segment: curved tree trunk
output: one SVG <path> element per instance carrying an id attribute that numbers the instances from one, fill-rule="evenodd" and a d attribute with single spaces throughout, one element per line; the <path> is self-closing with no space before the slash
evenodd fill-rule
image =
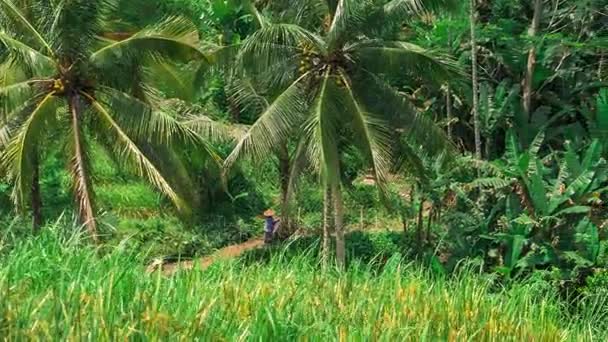
<path id="1" fill-rule="evenodd" d="M 537 61 L 537 52 L 533 41 L 533 45 L 528 52 L 527 70 L 523 82 L 523 107 L 529 122 L 531 119 L 531 113 L 533 90 L 533 79 Z M 529 29 L 528 35 L 531 39 L 538 35 L 543 8 L 543 0 L 534 0 L 534 11 L 532 23 Z"/>
<path id="2" fill-rule="evenodd" d="M 80 98 L 78 94 L 72 94 L 70 98 L 69 104 L 72 121 L 73 149 L 72 171 L 74 186 L 74 192 L 78 208 L 78 215 L 81 223 L 85 225 L 90 235 L 94 242 L 98 242 L 97 228 L 94 215 L 92 196 L 89 181 L 88 166 L 83 148 L 83 139 L 80 122 L 81 106 Z"/>
<path id="3" fill-rule="evenodd" d="M 481 138 L 479 112 L 479 87 L 478 76 L 477 53 L 476 30 L 476 22 L 477 18 L 476 11 L 476 0 L 470 0 L 470 29 L 471 41 L 472 75 L 473 106 L 474 136 L 475 134 L 475 153 L 477 160 L 482 158 Z"/>
<path id="4" fill-rule="evenodd" d="M 279 150 L 278 154 L 281 196 L 280 200 L 281 202 L 281 237 L 289 237 L 293 232 L 293 226 L 290 219 L 289 196 L 289 185 L 291 168 L 288 149 L 286 145 L 282 145 Z"/>
<path id="5" fill-rule="evenodd" d="M 332 194 L 334 206 L 335 223 L 336 247 L 336 259 L 337 265 L 340 269 L 344 269 L 346 261 L 345 250 L 345 240 L 343 222 L 343 206 L 342 199 L 341 188 L 340 184 L 335 184 L 331 187 L 333 188 Z"/>
<path id="6" fill-rule="evenodd" d="M 329 263 L 330 255 L 330 234 L 331 206 L 331 192 L 329 187 L 326 184 L 324 187 L 324 198 L 323 221 L 323 233 L 322 256 L 322 261 L 323 267 L 327 267 Z"/>
<path id="7" fill-rule="evenodd" d="M 35 234 L 39 233 L 41 227 L 43 222 L 42 209 L 42 202 L 40 186 L 40 169 L 38 151 L 36 147 L 33 152 L 32 159 L 32 165 L 33 169 L 31 189 L 31 203 L 32 209 L 33 227 L 33 231 Z"/>

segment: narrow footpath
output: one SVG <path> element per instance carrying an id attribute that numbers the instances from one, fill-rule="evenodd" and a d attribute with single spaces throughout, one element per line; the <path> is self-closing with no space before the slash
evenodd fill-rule
<path id="1" fill-rule="evenodd" d="M 240 244 L 231 245 L 223 248 L 208 256 L 201 258 L 176 262 L 170 262 L 164 263 L 163 260 L 156 260 L 147 267 L 147 272 L 150 273 L 156 271 L 161 270 L 163 274 L 168 276 L 173 274 L 179 270 L 192 270 L 196 264 L 201 269 L 205 269 L 218 260 L 224 259 L 235 258 L 250 250 L 262 247 L 264 244 L 263 238 L 255 238 Z"/>

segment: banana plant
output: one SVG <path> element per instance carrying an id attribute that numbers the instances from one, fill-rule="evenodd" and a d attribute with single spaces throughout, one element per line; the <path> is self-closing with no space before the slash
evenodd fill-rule
<path id="1" fill-rule="evenodd" d="M 494 89 L 487 83 L 480 84 L 480 97 L 479 112 L 481 127 L 481 133 L 485 141 L 485 149 L 486 159 L 490 159 L 492 152 L 492 148 L 497 131 L 502 128 L 506 128 L 509 118 L 513 117 L 514 108 L 520 89 L 519 85 L 515 85 L 509 86 L 509 82 L 504 80 Z"/>
<path id="2" fill-rule="evenodd" d="M 513 133 L 508 135 L 505 159 L 484 165 L 486 170 L 494 173 L 495 177 L 481 178 L 476 180 L 471 184 L 500 191 L 505 195 L 505 213 L 499 221 L 498 231 L 485 235 L 485 238 L 498 243 L 502 252 L 499 270 L 508 275 L 540 265 L 574 262 L 578 265 L 591 265 L 597 257 L 598 243 L 597 225 L 592 221 L 595 215 L 594 210 L 603 205 L 602 196 L 608 189 L 604 186 L 608 180 L 605 160 L 601 156 L 602 151 L 600 141 L 593 142 L 580 154 L 568 143 L 564 152 L 550 154 L 543 159 L 538 155 L 545 136 L 541 132 L 527 150 L 521 150 Z"/>
<path id="3" fill-rule="evenodd" d="M 608 152 L 608 88 L 600 90 L 600 91 L 596 99 L 595 108 L 588 108 L 581 111 L 586 119 L 587 128 L 591 137 L 600 141 L 602 145 L 604 153 Z"/>

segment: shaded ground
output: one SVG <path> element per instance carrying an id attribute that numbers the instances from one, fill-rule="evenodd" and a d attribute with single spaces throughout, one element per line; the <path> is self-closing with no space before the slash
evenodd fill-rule
<path id="1" fill-rule="evenodd" d="M 240 244 L 232 245 L 225 247 L 210 255 L 205 257 L 192 260 L 188 260 L 176 262 L 170 262 L 166 263 L 162 260 L 157 260 L 147 267 L 147 272 L 153 272 L 160 269 L 165 275 L 171 275 L 181 269 L 186 270 L 194 269 L 195 265 L 203 269 L 207 268 L 217 260 L 237 257 L 247 251 L 258 248 L 264 245 L 264 242 L 262 238 L 256 238 Z"/>

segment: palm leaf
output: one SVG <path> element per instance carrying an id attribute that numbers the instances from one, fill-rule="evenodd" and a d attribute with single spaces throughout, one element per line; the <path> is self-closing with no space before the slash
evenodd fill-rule
<path id="1" fill-rule="evenodd" d="M 46 50 L 46 54 L 51 57 L 55 55 L 51 46 L 42 35 L 11 0 L 0 0 L 0 8 L 3 14 L 0 18 L 0 31 L 18 32 L 22 32 L 22 36 L 26 36 L 32 38 L 37 43 L 39 48 Z M 39 50 L 35 48 L 31 48 L 34 50 Z"/>
<path id="2" fill-rule="evenodd" d="M 373 73 L 389 75 L 406 74 L 418 76 L 423 74 L 428 79 L 439 84 L 442 84 L 449 80 L 453 81 L 464 74 L 455 62 L 448 57 L 407 42 L 393 41 L 390 42 L 382 41 L 367 40 L 352 46 L 347 50 L 351 50 L 355 60 L 360 66 Z"/>
<path id="3" fill-rule="evenodd" d="M 299 26 L 291 24 L 270 24 L 258 30 L 249 37 L 242 45 L 238 57 L 238 66 L 251 74 L 266 73 L 273 69 L 274 66 L 282 64 L 285 60 L 301 54 L 306 50 L 310 50 L 322 53 L 324 49 L 322 40 L 310 32 Z"/>
<path id="4" fill-rule="evenodd" d="M 339 138 L 338 133 L 339 122 L 335 119 L 340 111 L 340 106 L 336 101 L 336 94 L 337 90 L 334 82 L 331 81 L 332 77 L 328 69 L 324 75 L 318 92 L 311 108 L 311 114 L 304 126 L 304 141 L 306 141 L 308 159 L 315 170 L 319 171 L 327 186 L 336 186 L 339 182 L 340 176 L 339 165 L 338 142 Z"/>
<path id="5" fill-rule="evenodd" d="M 408 138 L 413 146 L 422 148 L 427 154 L 436 155 L 446 152 L 449 160 L 455 149 L 443 130 L 434 123 L 433 120 L 422 113 L 417 113 L 406 98 L 400 94 L 393 88 L 377 76 L 368 72 L 364 72 L 351 78 L 353 91 L 360 104 L 364 106 L 365 110 L 369 112 L 381 114 L 387 122 L 391 124 L 394 129 L 404 136 Z"/>
<path id="6" fill-rule="evenodd" d="M 1 155 L 0 161 L 3 169 L 9 170 L 9 174 L 13 184 L 14 184 L 13 197 L 16 207 L 21 209 L 25 208 L 25 201 L 30 190 L 30 180 L 32 176 L 32 157 L 34 149 L 41 140 L 41 136 L 44 134 L 45 130 L 44 124 L 49 117 L 48 115 L 55 103 L 55 93 L 51 92 L 40 97 L 39 101 L 32 102 L 32 106 L 25 107 L 24 112 L 27 112 L 27 120 L 19 127 Z"/>
<path id="7" fill-rule="evenodd" d="M 381 191 L 382 195 L 386 196 L 386 184 L 392 160 L 391 152 L 392 138 L 388 123 L 379 116 L 364 112 L 355 98 L 350 84 L 350 80 L 342 73 L 341 78 L 345 86 L 348 95 L 346 105 L 346 107 L 353 120 L 353 128 L 356 138 L 356 142 L 364 156 L 368 159 L 372 167 L 378 187 Z"/>
<path id="8" fill-rule="evenodd" d="M 148 158 L 135 143 L 123 130 L 116 122 L 108 110 L 99 102 L 87 93 L 81 93 L 90 102 L 93 109 L 98 112 L 100 118 L 106 125 L 107 133 L 116 139 L 117 148 L 124 158 L 134 164 L 135 167 L 140 176 L 145 176 L 148 180 L 152 184 L 171 199 L 178 209 L 183 210 L 187 210 L 188 206 L 178 195 L 172 188 L 167 180 L 163 176 L 158 169 Z"/>
<path id="9" fill-rule="evenodd" d="M 333 50 L 344 44 L 353 33 L 358 31 L 354 28 L 359 26 L 364 21 L 364 17 L 361 11 L 364 7 L 360 5 L 366 1 L 363 0 L 339 0 L 336 7 L 335 13 L 333 16 L 331 24 L 327 34 L 327 41 L 330 50 Z"/>
<path id="10" fill-rule="evenodd" d="M 396 20 L 409 18 L 413 16 L 421 16 L 426 15 L 429 11 L 434 12 L 442 10 L 446 10 L 450 11 L 456 9 L 460 2 L 456 0 L 392 0 L 384 5 L 385 16 L 390 19 L 396 21 Z"/>
<path id="11" fill-rule="evenodd" d="M 153 54 L 164 56 L 168 56 L 175 59 L 188 60 L 195 59 L 206 60 L 206 56 L 199 50 L 199 38 L 197 28 L 189 21 L 183 18 L 176 17 L 166 19 L 166 20 L 142 30 L 126 39 L 118 41 L 111 41 L 90 55 L 90 61 L 95 65 L 102 67 L 109 65 L 113 65 L 117 60 L 123 59 L 127 56 L 141 58 Z"/>
<path id="12" fill-rule="evenodd" d="M 0 31 L 0 41 L 7 49 L 12 63 L 14 67 L 19 67 L 24 70 L 31 71 L 41 74 L 48 73 L 49 71 L 54 65 L 52 58 L 42 53 L 35 48 L 34 48 L 6 33 Z"/>
<path id="13" fill-rule="evenodd" d="M 243 157 L 249 157 L 255 160 L 263 160 L 269 157 L 279 144 L 286 141 L 295 128 L 299 125 L 306 107 L 306 103 L 303 92 L 304 84 L 310 74 L 305 74 L 296 80 L 270 104 L 265 111 L 251 127 L 245 135 L 238 143 L 226 160 L 224 166 L 226 169 L 230 169 L 236 161 Z"/>

